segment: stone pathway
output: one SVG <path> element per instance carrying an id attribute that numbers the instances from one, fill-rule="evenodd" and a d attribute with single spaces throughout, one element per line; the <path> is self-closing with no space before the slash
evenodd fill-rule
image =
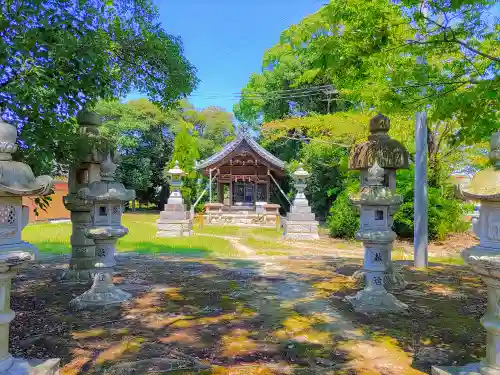
<path id="1" fill-rule="evenodd" d="M 235 250 L 239 251 L 241 253 L 245 256 L 252 257 L 252 256 L 256 256 L 256 254 L 255 250 L 245 245 L 241 244 L 240 239 L 239 237 L 231 236 L 216 235 L 206 234 L 198 234 L 196 235 L 207 237 L 212 237 L 224 239 L 229 241 Z"/>

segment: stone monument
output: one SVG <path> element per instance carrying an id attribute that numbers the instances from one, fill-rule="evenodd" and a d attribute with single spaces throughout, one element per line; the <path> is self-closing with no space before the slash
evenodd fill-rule
<path id="1" fill-rule="evenodd" d="M 16 315 L 10 308 L 10 301 L 11 281 L 16 274 L 17 270 L 35 259 L 38 252 L 34 246 L 21 240 L 21 232 L 28 223 L 29 215 L 29 208 L 22 205 L 22 196 L 37 196 L 49 194 L 52 189 L 52 179 L 47 176 L 35 177 L 30 167 L 24 163 L 12 161 L 12 155 L 17 149 L 16 141 L 17 135 L 16 127 L 0 120 L 0 375 L 57 375 L 59 371 L 59 359 L 54 359 L 43 361 L 28 361 L 13 358 L 9 353 L 9 325 Z"/>
<path id="2" fill-rule="evenodd" d="M 130 294 L 114 286 L 112 279 L 113 269 L 116 264 L 115 257 L 115 248 L 117 240 L 128 233 L 128 229 L 121 225 L 121 220 L 124 202 L 135 199 L 135 191 L 126 189 L 121 183 L 114 181 L 114 176 L 117 166 L 113 162 L 109 154 L 101 166 L 101 180 L 93 182 L 87 187 L 79 190 L 78 195 L 81 200 L 92 202 L 91 219 L 91 225 L 85 229 L 85 235 L 95 242 L 95 268 L 94 283 L 90 289 L 70 302 L 70 306 L 76 310 L 88 308 L 96 308 L 119 304 L 131 298 Z"/>
<path id="3" fill-rule="evenodd" d="M 399 312 L 407 310 L 407 306 L 387 291 L 384 286 L 384 275 L 396 235 L 391 229 L 391 222 L 389 218 L 389 212 L 394 212 L 402 201 L 402 197 L 393 193 L 389 187 L 382 186 L 385 173 L 376 160 L 373 165 L 368 171 L 366 185 L 361 188 L 359 195 L 351 197 L 351 201 L 360 208 L 360 229 L 356 235 L 357 239 L 363 241 L 365 249 L 364 262 L 363 266 L 365 282 L 364 288 L 355 295 L 347 298 L 357 312 L 368 313 L 391 312 Z"/>
<path id="4" fill-rule="evenodd" d="M 157 237 L 175 237 L 190 236 L 192 233 L 192 219 L 189 211 L 187 211 L 180 190 L 183 184 L 182 178 L 185 174 L 179 166 L 178 161 L 175 161 L 174 168 L 170 169 L 167 173 L 172 191 L 165 206 L 163 211 L 160 213 L 160 217 L 157 221 L 158 228 Z"/>
<path id="5" fill-rule="evenodd" d="M 296 171 L 292 175 L 294 181 L 294 185 L 297 191 L 296 195 L 289 212 L 283 224 L 284 230 L 284 236 L 286 239 L 305 240 L 314 240 L 319 239 L 318 230 L 318 223 L 315 219 L 315 215 L 311 212 L 311 208 L 307 199 L 304 193 L 307 184 L 306 182 L 310 175 L 308 172 L 303 169 L 302 163 L 300 163 Z"/>
<path id="6" fill-rule="evenodd" d="M 469 185 L 463 189 L 462 193 L 467 199 L 480 201 L 480 213 L 478 223 L 474 226 L 474 230 L 480 241 L 479 245 L 463 250 L 462 256 L 467 264 L 471 266 L 473 271 L 481 277 L 487 286 L 488 294 L 488 301 L 487 310 L 481 321 L 487 333 L 486 342 L 486 357 L 481 363 L 473 364 L 463 367 L 433 367 L 432 375 L 500 375 L 500 131 L 492 135 L 490 157 L 494 165 L 476 174 Z"/>
<path id="7" fill-rule="evenodd" d="M 350 156 L 349 163 L 349 170 L 360 170 L 360 185 L 361 189 L 368 185 L 368 169 L 373 166 L 376 160 L 379 165 L 384 171 L 382 185 L 395 193 L 396 187 L 396 173 L 397 169 L 407 169 L 409 166 L 409 154 L 403 145 L 399 142 L 391 138 L 388 134 L 390 127 L 390 119 L 381 114 L 379 114 L 370 120 L 369 128 L 370 134 L 367 141 L 356 145 Z M 406 283 L 402 275 L 399 270 L 395 269 L 392 262 L 390 251 L 386 260 L 386 270 L 384 276 L 384 287 L 388 290 L 401 290 L 406 287 Z M 399 206 L 389 206 L 387 221 L 388 228 L 391 228 L 393 223 L 393 215 Z M 364 269 L 355 273 L 353 277 L 363 285 L 364 279 Z"/>
<path id="8" fill-rule="evenodd" d="M 78 191 L 93 182 L 100 180 L 100 170 L 101 156 L 96 150 L 92 150 L 79 165 L 70 168 L 68 183 L 69 185 L 69 193 L 64 199 L 65 207 L 71 212 L 72 232 L 70 241 L 72 249 L 71 257 L 69 265 L 69 269 L 65 269 L 59 277 L 60 281 L 66 283 L 91 283 L 93 278 L 95 262 L 95 245 L 93 240 L 85 235 L 85 231 L 91 224 L 91 211 L 93 204 L 89 201 L 83 200 L 78 196 Z M 99 116 L 91 112 L 83 111 L 78 114 L 77 119 L 78 123 L 84 134 L 96 134 L 101 123 Z"/>

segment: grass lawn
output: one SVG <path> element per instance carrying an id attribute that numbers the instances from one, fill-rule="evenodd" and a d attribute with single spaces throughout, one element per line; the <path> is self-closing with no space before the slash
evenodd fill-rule
<path id="1" fill-rule="evenodd" d="M 219 238 L 210 238 L 196 235 L 184 238 L 156 238 L 156 214 L 124 214 L 123 219 L 123 225 L 129 229 L 129 234 L 117 241 L 117 252 L 160 253 L 178 254 L 185 256 L 230 257 L 238 255 L 229 241 Z M 42 253 L 53 254 L 69 254 L 71 250 L 70 240 L 71 232 L 71 223 L 65 223 L 53 224 L 45 223 L 29 225 L 23 232 L 23 239 L 37 246 Z"/>

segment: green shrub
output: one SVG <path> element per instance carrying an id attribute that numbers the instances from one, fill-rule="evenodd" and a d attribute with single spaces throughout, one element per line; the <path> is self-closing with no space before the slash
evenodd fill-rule
<path id="1" fill-rule="evenodd" d="M 330 208 L 330 214 L 327 221 L 330 236 L 338 238 L 351 239 L 355 238 L 356 231 L 359 230 L 359 213 L 356 207 L 352 205 L 349 199 L 349 194 L 359 190 L 359 183 L 354 182 L 352 181 L 346 189 L 339 195 Z"/>
<path id="2" fill-rule="evenodd" d="M 452 186 L 444 182 L 441 187 L 428 187 L 428 227 L 429 239 L 434 240 L 444 240 L 449 233 L 463 232 L 468 229 L 469 223 L 465 222 L 463 218 L 464 212 L 462 202 L 455 198 Z M 412 167 L 411 170 L 399 171 L 397 181 L 397 192 L 403 196 L 403 203 L 394 216 L 394 220 L 393 229 L 399 237 L 406 238 L 413 238 L 414 234 L 414 172 Z"/>
<path id="3" fill-rule="evenodd" d="M 452 186 L 444 183 L 440 188 L 428 187 L 428 217 L 429 239 L 434 240 L 444 240 L 448 234 L 467 231 L 470 224 L 463 219 L 464 211 L 464 206 L 462 202 L 455 198 Z M 352 239 L 359 228 L 359 213 L 349 200 L 348 195 L 359 190 L 359 185 L 351 182 L 348 186 L 337 198 L 331 207 L 328 222 L 329 232 L 331 236 L 339 238 Z M 414 238 L 414 174 L 413 169 L 398 171 L 397 180 L 397 192 L 402 195 L 404 201 L 394 216 L 393 229 L 400 238 Z"/>

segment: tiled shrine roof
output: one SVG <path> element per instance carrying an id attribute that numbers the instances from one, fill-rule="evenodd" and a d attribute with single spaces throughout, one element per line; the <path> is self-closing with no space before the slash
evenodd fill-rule
<path id="1" fill-rule="evenodd" d="M 218 163 L 233 152 L 238 149 L 239 146 L 245 143 L 257 154 L 269 163 L 280 170 L 284 170 L 285 162 L 279 159 L 266 150 L 261 146 L 246 132 L 240 132 L 236 138 L 225 146 L 222 150 L 197 164 L 196 169 L 201 170 Z"/>

